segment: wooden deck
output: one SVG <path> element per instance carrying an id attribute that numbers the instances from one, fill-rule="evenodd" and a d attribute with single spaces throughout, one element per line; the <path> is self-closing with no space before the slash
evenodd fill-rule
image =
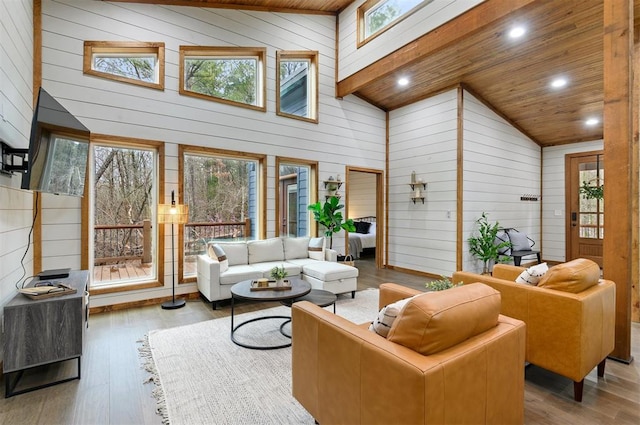
<path id="1" fill-rule="evenodd" d="M 142 264 L 140 260 L 131 260 L 118 264 L 104 265 L 98 266 L 94 266 L 93 273 L 93 283 L 110 282 L 114 282 L 130 280 L 147 279 L 152 277 L 153 267 L 149 264 Z M 185 273 L 196 275 L 196 262 L 184 262 Z"/>

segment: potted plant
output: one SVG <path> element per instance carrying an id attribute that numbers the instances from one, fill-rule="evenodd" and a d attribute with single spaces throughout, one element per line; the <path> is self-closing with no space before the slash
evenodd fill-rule
<path id="1" fill-rule="evenodd" d="M 288 272 L 285 270 L 284 265 L 283 265 L 279 267 L 277 266 L 272 269 L 271 268 L 270 277 L 276 281 L 276 286 L 283 286 L 284 284 L 284 279 L 288 276 Z"/>
<path id="2" fill-rule="evenodd" d="M 500 230 L 498 221 L 492 224 L 488 222 L 487 213 L 483 212 L 482 215 L 476 222 L 478 226 L 478 236 L 473 236 L 468 239 L 470 253 L 483 262 L 483 274 L 489 274 L 489 266 L 491 261 L 500 262 L 508 259 L 509 257 L 500 255 L 503 249 L 511 247 L 510 241 L 502 241 L 496 244 L 496 238 L 499 230 Z"/>
<path id="3" fill-rule="evenodd" d="M 463 285 L 463 282 L 459 282 L 455 284 L 448 278 L 442 275 L 441 278 L 437 280 L 429 281 L 431 282 L 426 282 L 425 287 L 430 291 L 439 291 L 444 290 Z"/>
<path id="4" fill-rule="evenodd" d="M 332 196 L 327 199 L 322 205 L 320 201 L 308 206 L 308 210 L 312 211 L 315 221 L 325 227 L 325 236 L 329 238 L 330 242 L 329 248 L 332 249 L 332 238 L 333 234 L 344 230 L 348 232 L 355 232 L 355 226 L 352 219 L 344 220 L 340 210 L 345 206 L 339 203 L 339 198 Z"/>

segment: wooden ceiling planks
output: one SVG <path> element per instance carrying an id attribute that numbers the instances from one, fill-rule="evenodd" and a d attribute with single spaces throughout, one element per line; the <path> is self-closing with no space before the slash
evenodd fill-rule
<path id="1" fill-rule="evenodd" d="M 104 1 L 144 3 L 151 4 L 157 4 L 185 6 L 222 8 L 252 10 L 276 12 L 323 14 L 336 15 L 354 1 L 352 0 L 243 0 L 239 1 L 235 0 L 102 0 Z"/>

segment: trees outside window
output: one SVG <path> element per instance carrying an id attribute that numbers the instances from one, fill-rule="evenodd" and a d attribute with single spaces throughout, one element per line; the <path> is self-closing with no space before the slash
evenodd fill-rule
<path id="1" fill-rule="evenodd" d="M 368 0 L 358 8 L 359 46 L 365 43 L 421 8 L 432 2 L 434 0 Z"/>
<path id="2" fill-rule="evenodd" d="M 180 94 L 204 98 L 210 100 L 266 111 L 265 100 L 265 60 L 266 48 L 237 48 L 215 47 L 180 46 Z"/>
<path id="3" fill-rule="evenodd" d="M 189 220 L 184 229 L 183 260 L 183 278 L 194 276 L 196 256 L 205 252 L 207 242 L 219 240 L 224 241 L 256 239 L 259 225 L 258 218 L 259 204 L 260 160 L 256 159 L 218 155 L 214 152 L 187 152 L 182 154 L 183 203 L 189 206 Z"/>
<path id="4" fill-rule="evenodd" d="M 96 41 L 84 41 L 84 57 L 83 72 L 87 74 L 123 82 L 159 89 L 164 89 L 164 43 L 144 42 L 118 42 Z"/>
<path id="5" fill-rule="evenodd" d="M 93 195 L 93 235 L 92 239 L 94 268 L 94 285 L 101 286 L 137 282 L 143 280 L 155 280 L 157 275 L 156 266 L 156 237 L 154 221 L 156 207 L 157 151 L 148 148 L 123 146 L 94 145 L 92 149 L 93 167 L 92 179 Z"/>

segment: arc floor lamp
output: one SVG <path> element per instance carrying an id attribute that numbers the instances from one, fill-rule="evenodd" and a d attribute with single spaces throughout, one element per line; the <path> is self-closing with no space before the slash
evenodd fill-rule
<path id="1" fill-rule="evenodd" d="M 175 224 L 182 225 L 188 221 L 188 205 L 176 204 L 174 191 L 171 192 L 171 204 L 160 204 L 158 207 L 158 224 L 171 224 L 171 242 L 172 264 L 172 300 L 161 304 L 162 309 L 177 309 L 185 306 L 185 299 L 180 299 L 176 300 L 175 295 L 175 253 L 174 230 Z"/>

